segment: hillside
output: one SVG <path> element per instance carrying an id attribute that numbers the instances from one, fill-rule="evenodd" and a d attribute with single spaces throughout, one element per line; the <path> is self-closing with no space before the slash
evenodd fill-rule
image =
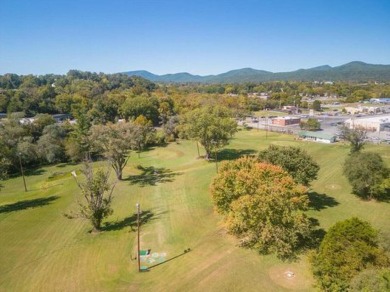
<path id="1" fill-rule="evenodd" d="M 154 82 L 171 83 L 237 83 L 250 82 L 283 81 L 374 81 L 390 81 L 390 65 L 384 65 L 368 64 L 363 62 L 355 61 L 339 66 L 333 67 L 326 65 L 316 67 L 307 69 L 301 69 L 289 72 L 279 72 L 275 73 L 267 71 L 248 68 L 239 69 L 216 75 L 201 76 L 183 72 L 174 74 L 156 75 L 146 71 L 129 71 L 124 73 L 130 76 L 140 76 Z"/>

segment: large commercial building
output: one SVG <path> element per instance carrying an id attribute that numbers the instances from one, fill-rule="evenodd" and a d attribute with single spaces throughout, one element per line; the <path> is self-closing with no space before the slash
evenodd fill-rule
<path id="1" fill-rule="evenodd" d="M 360 127 L 365 129 L 369 131 L 377 132 L 382 131 L 390 131 L 390 115 L 385 115 L 387 116 L 381 116 L 365 118 L 352 118 L 345 121 L 345 125 L 352 129 L 353 128 Z"/>

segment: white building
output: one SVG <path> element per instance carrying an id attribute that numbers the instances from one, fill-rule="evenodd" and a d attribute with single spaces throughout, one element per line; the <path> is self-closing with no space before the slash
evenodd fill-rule
<path id="1" fill-rule="evenodd" d="M 345 125 L 349 127 L 351 129 L 357 127 L 361 127 L 369 131 L 377 132 L 381 131 L 390 130 L 390 115 L 384 115 L 386 116 L 381 116 L 366 118 L 360 118 L 358 119 L 352 118 L 345 121 Z"/>
<path id="2" fill-rule="evenodd" d="M 377 113 L 381 112 L 381 108 L 380 107 L 376 107 L 360 106 L 360 105 L 357 107 L 345 107 L 346 112 L 350 114 L 368 113 Z"/>

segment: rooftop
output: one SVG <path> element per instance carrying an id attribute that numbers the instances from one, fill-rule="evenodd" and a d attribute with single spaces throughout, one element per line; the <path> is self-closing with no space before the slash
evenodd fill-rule
<path id="1" fill-rule="evenodd" d="M 390 122 L 390 115 L 382 115 L 380 116 L 370 117 L 362 118 L 358 118 L 354 119 L 355 121 L 371 123 L 369 122 Z M 352 118 L 348 120 L 348 121 L 352 120 Z"/>
<path id="2" fill-rule="evenodd" d="M 334 135 L 326 133 L 319 131 L 320 132 L 308 131 L 299 131 L 298 134 L 301 138 L 303 136 L 308 137 L 312 137 L 317 138 L 330 140 L 334 139 L 336 135 Z"/>

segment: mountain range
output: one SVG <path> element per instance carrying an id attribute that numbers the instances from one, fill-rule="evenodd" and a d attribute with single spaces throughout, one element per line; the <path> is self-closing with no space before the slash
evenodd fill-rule
<path id="1" fill-rule="evenodd" d="M 390 65 L 385 65 L 369 64 L 359 61 L 355 61 L 339 66 L 333 67 L 326 65 L 316 67 L 308 69 L 301 69 L 289 72 L 280 72 L 274 73 L 269 71 L 259 70 L 248 68 L 239 69 L 216 75 L 208 75 L 206 76 L 194 75 L 185 72 L 172 74 L 157 75 L 145 70 L 122 72 L 130 76 L 139 76 L 154 82 L 161 83 L 234 83 L 255 82 L 278 81 L 355 81 L 359 82 L 368 81 L 390 81 Z"/>

